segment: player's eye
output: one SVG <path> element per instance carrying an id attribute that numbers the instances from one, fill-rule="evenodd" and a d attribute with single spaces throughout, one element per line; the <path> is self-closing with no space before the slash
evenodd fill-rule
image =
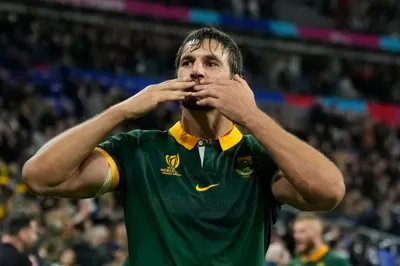
<path id="1" fill-rule="evenodd" d="M 189 66 L 193 63 L 187 60 L 185 60 L 181 62 L 181 66 Z"/>
<path id="2" fill-rule="evenodd" d="M 214 67 L 218 66 L 218 64 L 214 62 L 208 62 L 207 65 L 209 67 Z"/>

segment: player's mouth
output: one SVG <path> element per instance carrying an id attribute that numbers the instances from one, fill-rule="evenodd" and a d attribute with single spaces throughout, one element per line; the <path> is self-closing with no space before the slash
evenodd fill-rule
<path id="1" fill-rule="evenodd" d="M 189 81 L 194 81 L 195 83 L 196 84 L 192 87 L 189 88 L 184 91 L 191 92 L 197 92 L 194 90 L 194 86 L 195 86 L 200 84 L 200 80 L 191 80 Z"/>
<path id="2" fill-rule="evenodd" d="M 184 91 L 189 92 L 195 92 L 194 88 L 192 87 L 188 88 Z"/>

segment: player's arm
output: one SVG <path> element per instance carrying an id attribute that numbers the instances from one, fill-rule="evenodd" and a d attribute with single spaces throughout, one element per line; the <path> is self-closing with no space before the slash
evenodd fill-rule
<path id="1" fill-rule="evenodd" d="M 273 159 L 281 171 L 276 175 L 272 188 L 272 192 L 277 200 L 283 204 L 289 204 L 301 210 L 314 211 L 327 211 L 333 209 L 343 199 L 345 192 L 345 187 L 342 174 L 332 162 L 322 154 L 304 142 L 282 128 L 260 110 L 257 114 L 250 117 L 245 126 L 265 149 L 270 153 Z"/>
<path id="2" fill-rule="evenodd" d="M 28 188 L 34 193 L 39 195 L 56 197 L 77 198 L 85 198 L 95 196 L 105 184 L 110 170 L 110 166 L 106 158 L 99 152 L 95 150 L 96 146 L 121 122 L 124 120 L 124 115 L 119 109 L 114 107 L 109 109 L 101 114 L 75 127 L 70 129 L 56 137 L 46 144 L 38 151 L 36 155 L 26 162 L 23 168 L 23 178 Z M 109 187 L 110 190 L 114 188 Z"/>
<path id="3" fill-rule="evenodd" d="M 332 162 L 322 154 L 282 128 L 257 107 L 254 95 L 246 81 L 236 74 L 232 80 L 206 80 L 195 86 L 194 96 L 201 98 L 197 103 L 198 105 L 215 107 L 226 117 L 249 130 L 266 151 L 270 153 L 274 161 L 285 175 L 273 185 L 272 191 L 276 199 L 282 203 L 287 203 L 310 210 L 323 211 L 332 209 L 343 199 L 345 192 L 345 187 L 342 174 Z"/>
<path id="4" fill-rule="evenodd" d="M 80 198 L 94 197 L 105 186 L 108 190 L 112 190 L 118 182 L 118 172 L 115 165 L 106 153 L 102 154 L 95 150 L 96 146 L 109 135 L 116 126 L 126 119 L 135 119 L 144 115 L 162 102 L 173 100 L 182 100 L 191 93 L 184 91 L 188 88 L 194 86 L 194 82 L 181 79 L 168 81 L 154 85 L 150 85 L 134 96 L 110 108 L 101 114 L 75 127 L 70 129 L 56 137 L 43 146 L 31 159 L 26 162 L 23 168 L 23 178 L 28 188 L 35 194 L 57 197 Z M 112 185 L 108 183 L 111 177 Z"/>
<path id="5" fill-rule="evenodd" d="M 310 202 L 305 199 L 294 187 L 288 180 L 285 176 L 281 170 L 278 170 L 273 178 L 272 185 L 272 191 L 277 201 L 283 204 L 287 204 L 294 207 L 299 210 L 304 211 L 323 211 L 327 209 L 325 201 L 317 202 Z"/>

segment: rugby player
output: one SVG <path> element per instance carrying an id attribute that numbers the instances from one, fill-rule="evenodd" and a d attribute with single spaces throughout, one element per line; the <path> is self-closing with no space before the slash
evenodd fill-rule
<path id="1" fill-rule="evenodd" d="M 124 207 L 129 249 L 129 257 L 125 265 L 139 266 L 166 265 L 188 266 L 193 265 L 264 265 L 264 255 L 270 241 L 270 229 L 275 221 L 280 204 L 289 204 L 301 210 L 314 211 L 327 211 L 333 209 L 344 197 L 345 189 L 342 175 L 332 162 L 322 154 L 282 128 L 257 107 L 253 93 L 246 81 L 241 77 L 243 68 L 242 55 L 234 40 L 226 34 L 214 28 L 205 28 L 191 32 L 183 42 L 176 56 L 176 79 L 149 86 L 130 98 L 108 109 L 89 120 L 64 132 L 47 143 L 23 167 L 23 178 L 30 190 L 37 195 L 68 198 L 82 198 L 95 197 L 114 190 L 118 191 Z M 127 133 L 121 133 L 104 140 L 123 120 L 140 118 L 162 102 L 178 100 L 182 103 L 182 119 L 166 131 L 154 131 L 134 130 Z M 245 127 L 251 134 L 244 136 L 234 124 Z"/>
<path id="2" fill-rule="evenodd" d="M 296 252 L 298 256 L 290 262 L 289 266 L 306 266 L 304 265 L 313 266 L 350 266 L 350 263 L 345 259 L 341 257 L 335 252 L 329 249 L 327 245 L 324 243 L 323 236 L 323 222 L 319 217 L 311 213 L 305 213 L 296 217 L 293 228 L 296 247 Z"/>

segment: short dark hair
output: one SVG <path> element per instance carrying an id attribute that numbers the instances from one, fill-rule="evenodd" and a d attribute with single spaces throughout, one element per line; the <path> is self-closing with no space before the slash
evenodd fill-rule
<path id="1" fill-rule="evenodd" d="M 186 44 L 193 41 L 193 45 L 195 49 L 199 48 L 207 38 L 209 41 L 214 40 L 221 44 L 224 51 L 229 53 L 229 61 L 230 71 L 232 76 L 236 74 L 242 75 L 243 69 L 243 60 L 241 52 L 238 46 L 234 40 L 227 34 L 215 28 L 204 28 L 193 31 L 188 35 L 182 43 L 178 51 L 176 56 L 175 63 L 176 71 L 179 67 L 180 61 L 184 48 Z"/>
<path id="2" fill-rule="evenodd" d="M 295 219 L 295 222 L 304 221 L 318 221 L 322 226 L 323 222 L 322 219 L 316 214 L 315 213 L 307 212 L 302 212 L 297 215 Z"/>
<path id="3" fill-rule="evenodd" d="M 21 230 L 29 227 L 34 218 L 33 216 L 26 213 L 20 212 L 15 212 L 17 213 L 12 213 L 7 217 L 6 218 L 4 224 L 4 232 L 9 235 L 14 236 L 16 236 Z"/>

